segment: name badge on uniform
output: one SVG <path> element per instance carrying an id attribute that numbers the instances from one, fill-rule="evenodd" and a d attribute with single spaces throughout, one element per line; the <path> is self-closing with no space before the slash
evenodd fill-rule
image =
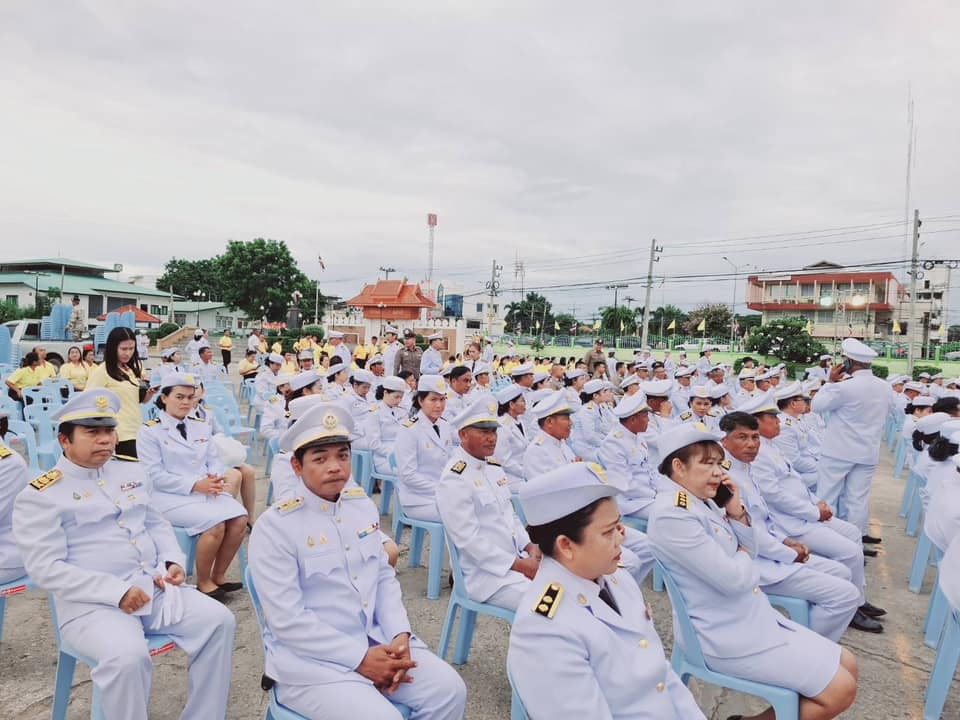
<path id="1" fill-rule="evenodd" d="M 358 531 L 357 535 L 360 540 L 378 531 L 380 527 L 380 523 L 375 523 L 362 530 Z"/>
<path id="2" fill-rule="evenodd" d="M 127 492 L 135 489 L 142 486 L 142 481 L 132 481 L 122 484 L 120 488 L 120 492 Z"/>

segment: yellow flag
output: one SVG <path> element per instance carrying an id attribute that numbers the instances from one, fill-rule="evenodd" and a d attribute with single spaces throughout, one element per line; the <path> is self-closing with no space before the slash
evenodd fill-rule
<path id="1" fill-rule="evenodd" d="M 941 337 L 945 337 L 947 333 L 947 329 L 945 325 L 941 325 L 938 331 L 938 335 Z"/>
<path id="2" fill-rule="evenodd" d="M 809 320 L 805 327 L 805 331 L 809 334 L 813 334 L 813 324 Z"/>
<path id="3" fill-rule="evenodd" d="M 597 319 L 594 324 L 593 327 L 594 330 L 600 330 L 601 326 L 601 322 L 600 319 Z"/>
<path id="4" fill-rule="evenodd" d="M 671 321 L 671 323 L 667 326 L 667 330 L 671 330 L 675 331 L 676 329 L 676 321 L 675 319 Z"/>
<path id="5" fill-rule="evenodd" d="M 697 331 L 700 332 L 704 332 L 706 327 L 705 320 L 705 318 L 701 320 L 701 321 L 697 327 Z"/>
<path id="6" fill-rule="evenodd" d="M 538 320 L 536 323 L 536 329 L 539 330 L 541 322 Z"/>
<path id="7" fill-rule="evenodd" d="M 895 320 L 893 324 L 892 330 L 893 334 L 901 334 L 902 332 L 901 327 L 899 322 Z"/>
<path id="8" fill-rule="evenodd" d="M 623 333 L 625 325 L 623 320 L 621 320 L 620 325 L 620 332 Z"/>
<path id="9" fill-rule="evenodd" d="M 556 320 L 554 324 L 555 331 L 559 331 L 560 329 L 559 323 Z"/>

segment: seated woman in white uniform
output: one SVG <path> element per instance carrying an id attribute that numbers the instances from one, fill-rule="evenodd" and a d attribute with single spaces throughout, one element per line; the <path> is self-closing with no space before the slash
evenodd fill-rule
<path id="1" fill-rule="evenodd" d="M 283 373 L 279 373 L 271 379 L 276 387 L 276 392 L 264 403 L 259 432 L 267 440 L 278 438 L 287 428 L 289 424 L 287 407 L 291 384 L 295 376 Z"/>
<path id="2" fill-rule="evenodd" d="M 375 403 L 364 416 L 362 429 L 366 447 L 374 453 L 374 468 L 378 473 L 393 474 L 394 472 L 390 465 L 389 456 L 394 450 L 395 441 L 402 424 L 408 420 L 407 412 L 400 406 L 408 386 L 401 378 L 394 376 L 385 376 L 375 391 Z"/>
<path id="3" fill-rule="evenodd" d="M 526 411 L 526 400 L 520 386 L 513 384 L 494 394 L 498 405 L 498 415 L 500 422 L 497 432 L 496 450 L 493 457 L 502 465 L 512 491 L 516 493 L 524 479 L 523 463 L 524 455 L 530 440 L 527 435 L 521 420 Z"/>
<path id="4" fill-rule="evenodd" d="M 438 375 L 422 375 L 418 381 L 418 391 L 413 404 L 419 412 L 413 419 L 404 423 L 397 435 L 395 445 L 395 456 L 397 467 L 399 500 L 405 513 L 411 518 L 436 522 L 440 522 L 440 516 L 436 506 L 435 491 L 446 462 L 453 450 L 452 430 L 450 424 L 442 418 L 447 399 L 447 383 Z"/>
<path id="5" fill-rule="evenodd" d="M 603 417 L 601 413 L 602 396 L 605 392 L 605 383 L 602 379 L 594 378 L 585 383 L 580 395 L 581 406 L 573 416 L 573 426 L 570 438 L 570 446 L 578 456 L 586 460 L 596 462 L 598 449 L 605 435 Z"/>
<path id="6" fill-rule="evenodd" d="M 849 650 L 788 619 L 773 608 L 758 587 L 759 571 L 754 560 L 760 528 L 753 527 L 737 488 L 723 468 L 724 453 L 718 442 L 723 433 L 711 431 L 697 422 L 674 428 L 658 438 L 662 460 L 659 471 L 675 483 L 676 493 L 659 493 L 649 519 L 648 534 L 654 553 L 673 578 L 687 605 L 707 666 L 714 671 L 790 689 L 800 694 L 800 720 L 831 720 L 851 706 L 856 696 L 858 671 L 856 660 Z M 772 720 L 776 717 L 771 707 L 751 719 Z"/>
<path id="7" fill-rule="evenodd" d="M 620 563 L 623 528 L 615 498 L 618 489 L 608 483 L 601 467 L 591 463 L 573 463 L 532 478 L 520 488 L 520 500 L 528 521 L 531 540 L 538 543 L 543 555 L 537 574 L 519 605 L 511 632 L 507 664 L 517 691 L 531 718 L 568 718 L 656 720 L 702 720 L 705 716 L 669 664 L 638 585 Z"/>
<path id="8" fill-rule="evenodd" d="M 26 463 L 20 454 L 5 444 L 10 442 L 7 429 L 8 415 L 7 411 L 0 408 L 0 583 L 6 583 L 23 577 L 27 574 L 24 568 L 22 558 L 13 536 L 12 517 L 15 499 L 32 478 Z"/>
<path id="9" fill-rule="evenodd" d="M 153 483 L 154 489 L 151 498 L 154 505 L 172 525 L 182 528 L 191 536 L 199 536 L 196 554 L 196 576 L 198 589 L 214 599 L 222 599 L 226 593 L 241 589 L 243 584 L 227 581 L 226 572 L 236 555 L 245 534 L 247 513 L 243 506 L 228 493 L 225 480 L 228 475 L 240 475 L 235 468 L 225 469 L 218 458 L 209 424 L 190 417 L 193 407 L 195 390 L 194 375 L 171 373 L 165 377 L 157 403 L 162 411 L 159 419 L 146 423 L 137 437 L 138 456 L 144 470 Z"/>

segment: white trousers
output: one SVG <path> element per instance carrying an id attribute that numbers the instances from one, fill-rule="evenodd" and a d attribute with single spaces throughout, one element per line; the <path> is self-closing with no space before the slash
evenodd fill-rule
<path id="1" fill-rule="evenodd" d="M 830 640 L 838 641 L 844 633 L 860 604 L 860 591 L 847 579 L 823 572 L 809 565 L 810 561 L 816 563 L 812 555 L 809 561 L 798 570 L 780 582 L 762 586 L 762 590 L 766 593 L 804 599 L 811 603 L 810 618 L 811 629 Z"/>
<path id="2" fill-rule="evenodd" d="M 833 508 L 840 519 L 846 520 L 857 527 L 862 535 L 867 534 L 869 526 L 869 497 L 877 464 L 866 465 L 824 455 L 819 462 L 819 477 L 817 485 L 817 494 Z"/>
<path id="3" fill-rule="evenodd" d="M 277 695 L 280 703 L 311 720 L 400 720 L 401 716 L 391 701 L 403 704 L 411 709 L 411 720 L 460 720 L 464 714 L 466 699 L 466 689 L 463 681 L 452 667 L 425 648 L 411 647 L 411 656 L 418 666 L 410 671 L 413 683 L 403 683 L 389 699 L 368 681 L 355 673 L 348 674 L 344 682 L 302 686 L 277 683 Z"/>
<path id="4" fill-rule="evenodd" d="M 435 504 L 433 505 L 420 505 L 409 507 L 403 505 L 403 511 L 409 518 L 419 520 L 430 521 L 440 523 L 442 522 L 439 512 Z"/>
<path id="5" fill-rule="evenodd" d="M 795 539 L 805 544 L 811 552 L 842 564 L 850 571 L 850 580 L 860 593 L 860 605 L 865 601 L 865 578 L 862 543 L 859 537 L 859 530 L 849 523 L 831 520 L 824 523 L 809 523 L 803 533 L 795 535 Z"/>
<path id="6" fill-rule="evenodd" d="M 491 596 L 485 602 L 492 605 L 514 611 L 518 609 L 520 603 L 531 581 L 527 580 L 525 576 L 521 576 L 524 581 L 511 583 L 500 588 Z"/>
<path id="7" fill-rule="evenodd" d="M 152 674 L 152 664 L 144 632 L 154 621 L 153 613 L 143 616 L 128 615 L 119 609 L 106 607 L 67 622 L 61 629 L 61 639 L 80 654 L 98 662 L 91 672 L 91 679 L 100 691 L 105 720 L 147 720 Z M 186 705 L 181 716 L 181 720 L 221 720 L 225 719 L 230 687 L 236 618 L 225 606 L 193 589 L 181 588 L 184 610 L 182 621 L 151 631 L 169 635 L 189 657 L 189 687 Z M 158 598 L 163 592 L 156 589 L 153 605 L 159 610 Z"/>

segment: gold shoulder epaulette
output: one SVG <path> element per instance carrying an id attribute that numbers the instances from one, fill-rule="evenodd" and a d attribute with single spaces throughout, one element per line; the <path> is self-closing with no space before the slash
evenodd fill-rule
<path id="1" fill-rule="evenodd" d="M 148 427 L 154 426 L 160 423 L 160 419 L 152 419 L 143 424 Z"/>
<path id="2" fill-rule="evenodd" d="M 614 432 L 614 437 L 618 438 L 618 439 L 623 437 L 623 432 L 619 430 L 618 430 Z"/>
<path id="3" fill-rule="evenodd" d="M 785 425 L 788 426 L 792 426 L 792 421 L 790 418 L 786 418 L 784 421 Z"/>
<path id="4" fill-rule="evenodd" d="M 692 417 L 692 413 L 690 411 L 686 411 L 680 415 L 680 419 L 681 421 L 685 421 L 689 419 Z"/>
<path id="5" fill-rule="evenodd" d="M 353 487 L 345 490 L 341 492 L 341 497 L 346 499 L 355 498 L 364 498 L 368 496 L 362 487 Z"/>
<path id="6" fill-rule="evenodd" d="M 381 405 L 377 404 L 372 406 L 369 410 L 370 413 L 379 411 Z"/>
<path id="7" fill-rule="evenodd" d="M 721 467 L 725 470 L 729 470 L 732 466 L 732 462 L 728 459 L 725 459 L 720 463 Z"/>
<path id="8" fill-rule="evenodd" d="M 62 479 L 63 473 L 58 469 L 53 469 L 42 475 L 31 482 L 30 485 L 35 489 L 39 491 L 43 491 Z"/>
<path id="9" fill-rule="evenodd" d="M 553 618 L 564 592 L 562 586 L 557 583 L 550 583 L 544 591 L 533 609 L 534 612 L 549 619 Z"/>
<path id="10" fill-rule="evenodd" d="M 113 455 L 113 459 L 126 462 L 139 462 L 139 459 L 136 457 L 118 454 Z"/>
<path id="11" fill-rule="evenodd" d="M 535 444 L 538 445 L 543 445 L 544 440 L 542 436 L 540 436 L 535 440 Z"/>
<path id="12" fill-rule="evenodd" d="M 0 459 L 3 459 L 12 456 L 13 452 L 12 450 L 4 446 L 0 445 Z"/>
<path id="13" fill-rule="evenodd" d="M 410 428 L 411 427 L 416 423 L 419 418 L 419 416 L 417 416 L 403 423 L 404 427 Z"/>
<path id="14" fill-rule="evenodd" d="M 503 465 L 502 464 L 496 460 L 492 458 L 488 458 L 486 461 L 487 464 L 499 467 Z"/>
<path id="15" fill-rule="evenodd" d="M 286 514 L 294 511 L 302 507 L 304 503 L 303 497 L 297 497 L 283 502 L 277 505 L 277 511 L 282 514 Z"/>
<path id="16" fill-rule="evenodd" d="M 589 409 L 593 409 L 595 406 L 594 402 L 593 401 L 589 401 L 584 407 Z"/>
<path id="17" fill-rule="evenodd" d="M 466 463 L 462 461 L 458 461 L 451 467 L 451 471 L 457 474 L 462 474 L 467 467 Z"/>
<path id="18" fill-rule="evenodd" d="M 200 418 L 192 415 L 188 415 L 186 419 L 199 422 L 203 422 L 205 421 Z"/>
<path id="19" fill-rule="evenodd" d="M 686 510 L 688 507 L 688 497 L 686 492 L 682 491 L 678 491 L 676 499 L 676 506 Z"/>

